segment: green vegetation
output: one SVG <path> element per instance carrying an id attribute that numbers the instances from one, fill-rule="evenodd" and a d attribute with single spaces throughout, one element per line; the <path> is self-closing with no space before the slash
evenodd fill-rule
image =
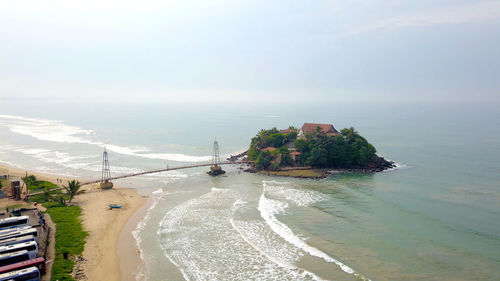
<path id="1" fill-rule="evenodd" d="M 69 195 L 69 201 L 70 203 L 74 196 L 82 192 L 79 191 L 80 187 L 80 182 L 75 180 L 71 180 L 73 181 L 68 181 L 68 185 L 63 187 L 67 192 L 68 197 Z"/>
<path id="2" fill-rule="evenodd" d="M 30 192 L 37 192 L 42 191 L 45 189 L 55 189 L 59 187 L 55 184 L 51 182 L 42 180 L 37 180 L 35 176 L 33 175 L 28 175 L 30 176 L 22 177 L 23 182 L 27 185 Z"/>
<path id="3" fill-rule="evenodd" d="M 88 233 L 83 230 L 80 217 L 81 211 L 80 206 L 74 206 L 62 207 L 56 202 L 51 202 L 43 205 L 47 208 L 47 213 L 49 213 L 53 222 L 56 224 L 57 229 L 55 237 L 56 241 L 55 244 L 56 254 L 52 270 L 51 280 L 57 280 L 61 281 L 74 280 L 74 278 L 70 275 L 74 268 L 75 262 L 69 259 L 71 256 L 80 255 L 83 251 L 85 243 L 85 238 L 87 237 Z"/>
<path id="4" fill-rule="evenodd" d="M 55 246 L 56 254 L 52 270 L 51 280 L 57 280 L 62 281 L 75 280 L 70 274 L 73 270 L 75 263 L 71 258 L 72 256 L 79 255 L 83 252 L 85 241 L 85 237 L 89 234 L 83 230 L 80 217 L 81 211 L 80 206 L 67 206 L 66 201 L 71 202 L 75 195 L 79 194 L 80 183 L 77 181 L 68 181 L 68 185 L 63 187 L 67 193 L 63 193 L 59 186 L 50 182 L 37 180 L 35 176 L 31 175 L 23 179 L 32 193 L 37 192 L 42 192 L 39 194 L 30 196 L 28 201 L 42 203 L 53 221 L 56 225 Z"/>
<path id="5" fill-rule="evenodd" d="M 68 182 L 68 186 L 62 186 L 66 190 L 66 194 L 62 192 L 61 187 L 51 182 L 41 180 L 37 180 L 35 176 L 31 175 L 22 179 L 28 184 L 28 188 L 30 189 L 30 193 L 40 193 L 35 195 L 31 195 L 27 201 L 33 202 L 44 203 L 51 203 L 48 205 L 66 206 L 66 201 L 71 202 L 71 201 L 75 195 L 82 193 L 82 191 L 79 191 L 80 185 L 78 181 L 73 180 Z"/>
<path id="6" fill-rule="evenodd" d="M 266 130 L 262 129 L 252 140 L 249 150 L 247 154 L 250 160 L 255 160 L 255 166 L 259 169 L 267 169 L 269 168 L 276 169 L 281 166 L 294 164 L 290 156 L 290 152 L 286 145 L 289 143 L 294 141 L 297 137 L 297 132 L 295 131 L 285 134 L 280 133 L 275 127 L 274 129 Z M 276 150 L 262 150 L 266 148 L 276 148 Z M 279 157 L 279 161 L 274 161 Z M 292 126 L 290 129 L 294 129 Z"/>
<path id="7" fill-rule="evenodd" d="M 31 192 L 41 190 L 46 188 L 53 189 L 60 187 L 51 182 L 40 180 L 41 181 L 36 181 L 29 184 L 28 183 L 28 188 L 29 188 Z"/>
<path id="8" fill-rule="evenodd" d="M 275 128 L 268 130 L 261 130 L 252 140 L 249 150 L 247 154 L 250 159 L 255 161 L 256 168 L 274 170 L 284 166 L 291 166 L 295 164 L 289 152 L 293 150 L 300 153 L 296 160 L 298 166 L 309 166 L 323 168 L 361 168 L 369 166 L 376 157 L 376 151 L 374 147 L 353 128 L 343 129 L 338 135 L 326 135 L 318 126 L 317 131 L 306 135 L 304 138 L 297 138 L 297 132 L 293 131 L 286 134 L 281 133 Z"/>

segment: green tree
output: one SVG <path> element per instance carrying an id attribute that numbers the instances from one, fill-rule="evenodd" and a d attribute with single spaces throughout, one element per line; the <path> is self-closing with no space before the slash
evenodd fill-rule
<path id="1" fill-rule="evenodd" d="M 36 182 L 37 180 L 35 176 L 34 175 L 30 175 L 28 176 L 22 178 L 22 179 L 25 184 L 27 185 L 25 186 L 30 186 Z"/>
<path id="2" fill-rule="evenodd" d="M 297 132 L 291 132 L 285 135 L 284 136 L 285 142 L 291 142 L 295 140 L 296 140 L 297 136 Z"/>
<path id="3" fill-rule="evenodd" d="M 284 142 L 284 138 L 282 134 L 280 133 L 274 133 L 269 136 L 269 142 L 270 146 L 272 146 L 276 148 L 283 146 Z"/>
<path id="4" fill-rule="evenodd" d="M 269 167 L 271 163 L 272 158 L 272 154 L 268 151 L 262 151 L 255 162 L 255 166 L 259 169 L 265 169 Z"/>
<path id="5" fill-rule="evenodd" d="M 81 186 L 80 185 L 79 181 L 73 180 L 72 181 L 68 181 L 68 185 L 63 187 L 66 191 L 69 197 L 69 198 L 68 202 L 70 203 L 74 196 L 80 193 L 79 190 Z"/>
<path id="6" fill-rule="evenodd" d="M 308 150 L 309 145 L 308 141 L 307 141 L 303 139 L 297 139 L 296 141 L 295 139 L 294 145 L 297 150 L 298 151 L 302 153 L 307 152 Z"/>
<path id="7" fill-rule="evenodd" d="M 312 166 L 325 166 L 327 163 L 328 158 L 328 153 L 325 149 L 318 147 L 314 147 L 311 151 L 306 163 Z"/>

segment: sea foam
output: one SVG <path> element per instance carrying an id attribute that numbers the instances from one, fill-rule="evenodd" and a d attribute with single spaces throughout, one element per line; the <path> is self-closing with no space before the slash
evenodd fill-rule
<path id="1" fill-rule="evenodd" d="M 160 239 L 160 244 L 166 257 L 178 267 L 186 280 L 320 280 L 312 274 L 287 263 L 297 258 L 293 251 L 284 251 L 274 253 L 271 247 L 276 240 L 270 241 L 255 241 L 261 238 L 270 239 L 260 232 L 268 226 L 261 222 L 255 223 L 233 219 L 235 208 L 245 208 L 246 204 L 236 203 L 244 201 L 240 193 L 232 189 L 216 189 L 209 192 L 199 197 L 188 200 L 169 210 L 161 221 L 157 233 Z M 266 230 L 271 236 L 283 242 L 279 237 L 270 230 Z"/>
<path id="2" fill-rule="evenodd" d="M 96 140 L 96 133 L 91 130 L 65 124 L 60 120 L 54 120 L 30 118 L 8 115 L 0 115 L 0 125 L 4 125 L 11 131 L 15 133 L 30 136 L 39 140 L 51 142 L 85 144 L 103 147 L 110 151 L 125 155 L 140 157 L 144 158 L 165 160 L 181 162 L 201 162 L 210 160 L 212 156 L 196 156 L 174 153 L 150 153 L 148 148 L 142 147 L 131 147 L 106 143 Z"/>
<path id="3" fill-rule="evenodd" d="M 316 248 L 309 245 L 291 230 L 288 226 L 281 222 L 276 217 L 276 215 L 285 213 L 288 204 L 277 200 L 270 199 L 265 196 L 268 186 L 266 181 L 263 181 L 263 191 L 260 197 L 258 205 L 258 209 L 265 222 L 270 226 L 272 230 L 288 242 L 303 250 L 311 255 L 322 259 L 330 263 L 334 263 L 341 268 L 341 270 L 349 274 L 352 274 L 361 279 L 366 280 L 370 280 L 356 272 L 350 267 L 346 265 Z M 279 186 L 274 185 L 269 188 L 272 190 L 280 190 L 283 188 Z"/>

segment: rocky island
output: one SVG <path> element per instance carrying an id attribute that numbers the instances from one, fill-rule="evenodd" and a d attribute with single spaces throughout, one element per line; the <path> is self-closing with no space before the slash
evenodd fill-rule
<path id="1" fill-rule="evenodd" d="M 279 176 L 285 176 L 309 178 L 322 178 L 332 172 L 346 172 L 369 173 L 378 172 L 395 167 L 394 163 L 376 155 L 376 149 L 352 127 L 343 129 L 339 132 L 330 124 L 304 123 L 300 129 L 291 126 L 287 129 L 281 130 L 274 128 L 268 130 L 262 129 L 252 138 L 250 146 L 246 154 L 249 160 L 253 160 L 254 164 L 247 171 Z"/>

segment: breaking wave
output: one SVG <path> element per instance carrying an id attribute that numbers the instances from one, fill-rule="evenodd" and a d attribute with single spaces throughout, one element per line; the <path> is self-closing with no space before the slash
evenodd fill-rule
<path id="1" fill-rule="evenodd" d="M 120 154 L 145 158 L 184 162 L 201 162 L 210 160 L 212 156 L 196 156 L 174 153 L 148 153 L 149 149 L 142 147 L 130 147 L 112 144 L 108 144 L 101 141 L 95 140 L 96 134 L 94 131 L 74 126 L 66 125 L 62 120 L 54 120 L 30 118 L 8 115 L 0 115 L 0 125 L 6 126 L 11 131 L 15 133 L 30 136 L 36 139 L 51 142 L 66 143 L 87 144 L 102 147 L 106 147 L 106 149 Z"/>
<path id="2" fill-rule="evenodd" d="M 316 248 L 309 245 L 291 230 L 288 226 L 281 222 L 276 217 L 276 215 L 286 213 L 289 204 L 278 200 L 274 200 L 266 197 L 266 193 L 270 192 L 274 195 L 281 193 L 286 195 L 292 192 L 296 192 L 303 195 L 289 197 L 286 199 L 293 200 L 299 206 L 303 205 L 305 202 L 308 205 L 318 201 L 314 200 L 321 200 L 321 196 L 310 191 L 294 190 L 287 188 L 282 183 L 272 182 L 272 185 L 268 185 L 268 182 L 263 181 L 263 191 L 260 197 L 258 205 L 258 209 L 262 217 L 272 230 L 285 240 L 291 244 L 315 257 L 321 258 L 327 262 L 335 264 L 341 268 L 341 270 L 349 274 L 352 274 L 361 279 L 366 280 L 370 280 L 356 272 L 350 267 L 346 265 Z M 309 192 L 312 192 L 310 195 L 304 196 L 304 194 Z M 302 198 L 306 198 L 299 201 L 293 199 Z"/>

